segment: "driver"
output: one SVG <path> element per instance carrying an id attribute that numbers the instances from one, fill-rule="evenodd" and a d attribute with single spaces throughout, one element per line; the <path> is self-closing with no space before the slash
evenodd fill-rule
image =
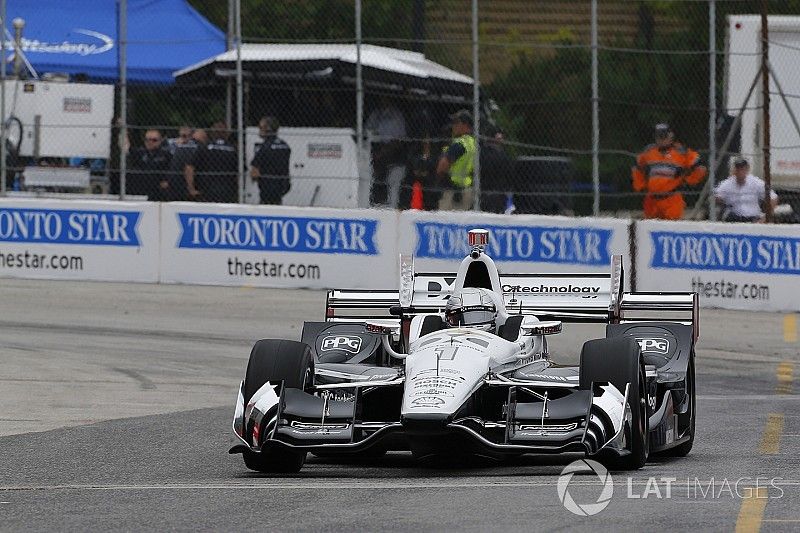
<path id="1" fill-rule="evenodd" d="M 480 288 L 464 288 L 460 294 L 451 296 L 447 303 L 445 311 L 445 321 L 448 327 L 466 327 L 494 333 L 496 329 L 496 324 L 498 313 L 490 291 Z"/>

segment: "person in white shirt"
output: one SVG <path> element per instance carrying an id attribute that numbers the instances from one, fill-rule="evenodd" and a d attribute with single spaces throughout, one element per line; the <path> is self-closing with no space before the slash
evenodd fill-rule
<path id="1" fill-rule="evenodd" d="M 734 160 L 734 167 L 733 174 L 720 183 L 714 191 L 715 198 L 718 204 L 725 206 L 725 211 L 723 215 L 723 220 L 729 222 L 763 222 L 765 218 L 762 207 L 766 194 L 764 181 L 750 173 L 750 165 L 746 159 L 738 157 Z M 778 204 L 778 195 L 771 190 L 770 198 L 773 208 Z"/>

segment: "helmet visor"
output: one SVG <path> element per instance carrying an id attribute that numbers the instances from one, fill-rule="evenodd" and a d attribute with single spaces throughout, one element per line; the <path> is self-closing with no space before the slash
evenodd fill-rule
<path id="1" fill-rule="evenodd" d="M 447 323 L 451 326 L 470 326 L 490 323 L 494 321 L 495 317 L 495 312 L 490 310 L 480 309 L 482 310 L 458 310 L 448 313 L 446 316 Z"/>

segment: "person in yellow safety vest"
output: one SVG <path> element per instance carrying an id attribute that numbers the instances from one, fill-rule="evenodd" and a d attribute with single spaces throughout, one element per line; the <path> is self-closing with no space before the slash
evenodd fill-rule
<path id="1" fill-rule="evenodd" d="M 453 140 L 449 146 L 445 147 L 437 165 L 436 173 L 440 183 L 444 184 L 444 190 L 438 205 L 438 210 L 471 210 L 473 206 L 473 178 L 474 162 L 476 151 L 476 143 L 473 133 L 473 116 L 468 110 L 461 110 L 451 116 L 452 136 Z"/>

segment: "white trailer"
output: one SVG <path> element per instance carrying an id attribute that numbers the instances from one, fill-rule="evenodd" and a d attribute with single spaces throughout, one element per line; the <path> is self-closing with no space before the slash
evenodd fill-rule
<path id="1" fill-rule="evenodd" d="M 277 134 L 291 147 L 290 170 L 291 189 L 283 198 L 283 205 L 350 208 L 366 206 L 365 190 L 368 196 L 371 175 L 369 171 L 359 173 L 357 151 L 354 129 L 348 128 L 302 128 L 282 127 Z M 247 127 L 245 140 L 246 163 L 248 167 L 262 142 L 257 127 Z M 248 173 L 246 180 L 246 203 L 259 204 L 258 184 L 250 178 Z M 369 155 L 365 154 L 362 158 L 369 162 Z M 359 175 L 364 176 L 363 180 L 359 180 Z"/>
<path id="2" fill-rule="evenodd" d="M 773 186 L 800 188 L 800 134 L 794 124 L 775 82 L 776 78 L 787 97 L 786 99 L 796 116 L 800 118 L 800 16 L 769 16 L 769 57 L 774 76 L 770 81 L 771 104 L 770 109 L 771 162 L 770 166 Z M 761 66 L 761 15 L 732 15 L 727 17 L 725 80 L 724 103 L 729 112 L 735 117 L 743 106 L 741 129 L 741 155 L 752 160 L 755 173 L 763 173 L 762 130 L 762 85 L 759 79 L 748 104 L 744 106 L 748 91 Z"/>
<path id="3" fill-rule="evenodd" d="M 79 157 L 108 159 L 111 145 L 111 128 L 114 106 L 114 85 L 109 85 L 11 79 L 5 82 L 6 100 L 5 117 L 9 125 L 9 141 L 15 145 L 19 142 L 19 155 L 26 157 L 57 157 L 62 158 Z"/>

